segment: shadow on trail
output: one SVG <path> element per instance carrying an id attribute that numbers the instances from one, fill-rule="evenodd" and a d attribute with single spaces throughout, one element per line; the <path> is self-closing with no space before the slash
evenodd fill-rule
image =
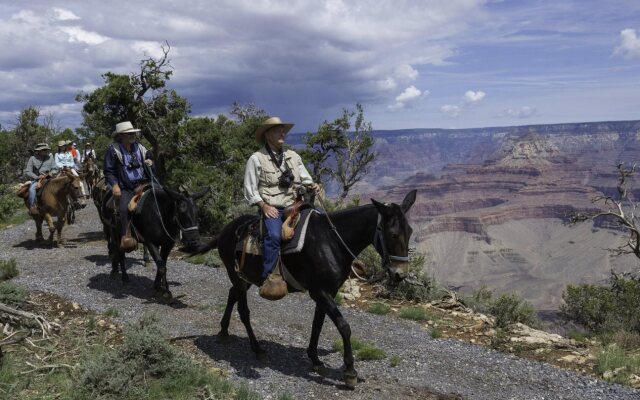
<path id="1" fill-rule="evenodd" d="M 99 266 L 103 266 L 107 265 L 111 268 L 111 260 L 108 255 L 100 254 L 85 256 L 84 258 L 89 261 Z M 131 258 L 127 257 L 127 267 L 128 265 L 127 271 L 136 266 L 144 266 L 144 260 L 136 258 Z"/>
<path id="2" fill-rule="evenodd" d="M 145 300 L 144 304 L 148 304 L 152 303 L 159 304 L 163 304 L 176 309 L 181 309 L 189 306 L 179 299 L 179 296 L 168 299 L 158 298 L 153 288 L 153 281 L 147 277 L 130 274 L 128 283 L 123 284 L 118 273 L 117 278 L 112 278 L 110 274 L 106 273 L 98 273 L 90 278 L 87 287 L 107 293 L 111 294 L 114 299 L 122 299 L 128 297 L 133 297 Z M 170 281 L 169 286 L 175 287 L 182 285 L 178 282 Z M 106 257 L 109 263 L 108 257 Z"/>
<path id="3" fill-rule="evenodd" d="M 53 249 L 49 241 L 45 240 L 28 239 L 13 245 L 14 248 L 22 248 L 27 250 L 40 249 Z"/>
<path id="4" fill-rule="evenodd" d="M 248 338 L 232 335 L 221 341 L 217 336 L 205 335 L 196 338 L 193 343 L 214 361 L 226 361 L 236 370 L 235 375 L 248 379 L 257 379 L 261 377 L 260 369 L 268 368 L 286 375 L 305 379 L 323 385 L 346 388 L 341 381 L 343 374 L 341 368 L 332 368 L 326 365 L 321 376 L 312 370 L 310 361 L 307 356 L 306 348 L 285 345 L 267 340 L 259 340 L 267 354 L 265 360 L 259 360 L 251 349 Z M 330 354 L 327 350 L 319 348 L 318 352 L 320 356 Z"/>
<path id="5" fill-rule="evenodd" d="M 94 231 L 92 232 L 80 232 L 76 238 L 69 239 L 66 241 L 70 242 L 79 243 L 83 243 L 97 241 L 101 241 L 105 239 L 104 234 L 102 231 Z"/>

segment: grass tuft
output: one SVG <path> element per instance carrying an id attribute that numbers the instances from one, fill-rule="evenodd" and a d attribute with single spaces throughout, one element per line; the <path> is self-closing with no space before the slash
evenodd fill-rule
<path id="1" fill-rule="evenodd" d="M 385 315 L 389 313 L 391 309 L 392 308 L 388 305 L 384 303 L 379 302 L 375 302 L 375 303 L 370 304 L 368 308 L 368 312 L 379 315 Z"/>
<path id="2" fill-rule="evenodd" d="M 404 307 L 400 309 L 399 315 L 401 318 L 413 320 L 418 321 L 424 321 L 429 320 L 431 316 L 427 312 L 423 307 L 419 306 L 412 306 L 410 307 Z"/>
<path id="3" fill-rule="evenodd" d="M 369 343 L 360 340 L 356 338 L 352 337 L 351 342 L 352 350 L 356 358 L 357 359 L 363 361 L 374 360 L 378 360 L 386 358 L 386 353 L 382 350 Z M 344 353 L 344 346 L 343 342 L 340 338 L 339 340 L 335 341 L 333 346 L 335 350 Z"/>
<path id="4" fill-rule="evenodd" d="M 8 280 L 15 277 L 19 275 L 16 259 L 12 258 L 8 260 L 0 260 L 0 282 Z"/>

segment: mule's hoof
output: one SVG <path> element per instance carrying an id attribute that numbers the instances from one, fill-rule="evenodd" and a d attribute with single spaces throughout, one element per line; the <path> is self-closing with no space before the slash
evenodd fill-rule
<path id="1" fill-rule="evenodd" d="M 145 261 L 144 263 L 144 267 L 148 269 L 152 267 L 152 265 L 151 261 Z"/>
<path id="2" fill-rule="evenodd" d="M 354 390 L 357 382 L 357 377 L 349 377 L 345 376 L 344 378 L 344 382 L 347 389 L 352 390 Z"/>
<path id="3" fill-rule="evenodd" d="M 350 390 L 354 390 L 358 380 L 357 372 L 354 370 L 352 371 L 345 371 L 344 374 L 344 382 L 346 387 Z"/>
<path id="4" fill-rule="evenodd" d="M 117 279 L 118 277 L 118 273 L 119 272 L 111 270 L 113 271 L 110 272 L 110 278 L 113 279 Z"/>

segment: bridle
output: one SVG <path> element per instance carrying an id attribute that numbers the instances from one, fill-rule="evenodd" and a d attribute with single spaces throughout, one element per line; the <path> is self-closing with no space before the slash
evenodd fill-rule
<path id="1" fill-rule="evenodd" d="M 394 261 L 401 262 L 408 262 L 410 257 L 406 256 L 401 256 L 393 255 L 389 254 L 387 248 L 383 232 L 383 226 L 382 215 L 378 212 L 378 219 L 374 236 L 373 244 L 376 249 L 380 254 L 383 260 L 384 264 Z"/>

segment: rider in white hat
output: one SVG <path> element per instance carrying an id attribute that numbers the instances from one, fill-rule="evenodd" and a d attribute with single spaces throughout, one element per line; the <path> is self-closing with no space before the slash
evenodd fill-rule
<path id="1" fill-rule="evenodd" d="M 128 228 L 129 217 L 128 204 L 133 196 L 137 186 L 147 183 L 150 179 L 143 165 L 152 166 L 153 162 L 151 158 L 152 154 L 141 144 L 137 140 L 137 134 L 141 130 L 134 128 L 131 122 L 125 121 L 117 124 L 113 133 L 114 143 L 110 144 L 105 154 L 104 167 L 104 172 L 107 183 L 111 186 L 113 195 L 119 202 L 119 210 L 122 236 L 121 247 L 123 247 L 125 237 L 130 235 Z"/>

